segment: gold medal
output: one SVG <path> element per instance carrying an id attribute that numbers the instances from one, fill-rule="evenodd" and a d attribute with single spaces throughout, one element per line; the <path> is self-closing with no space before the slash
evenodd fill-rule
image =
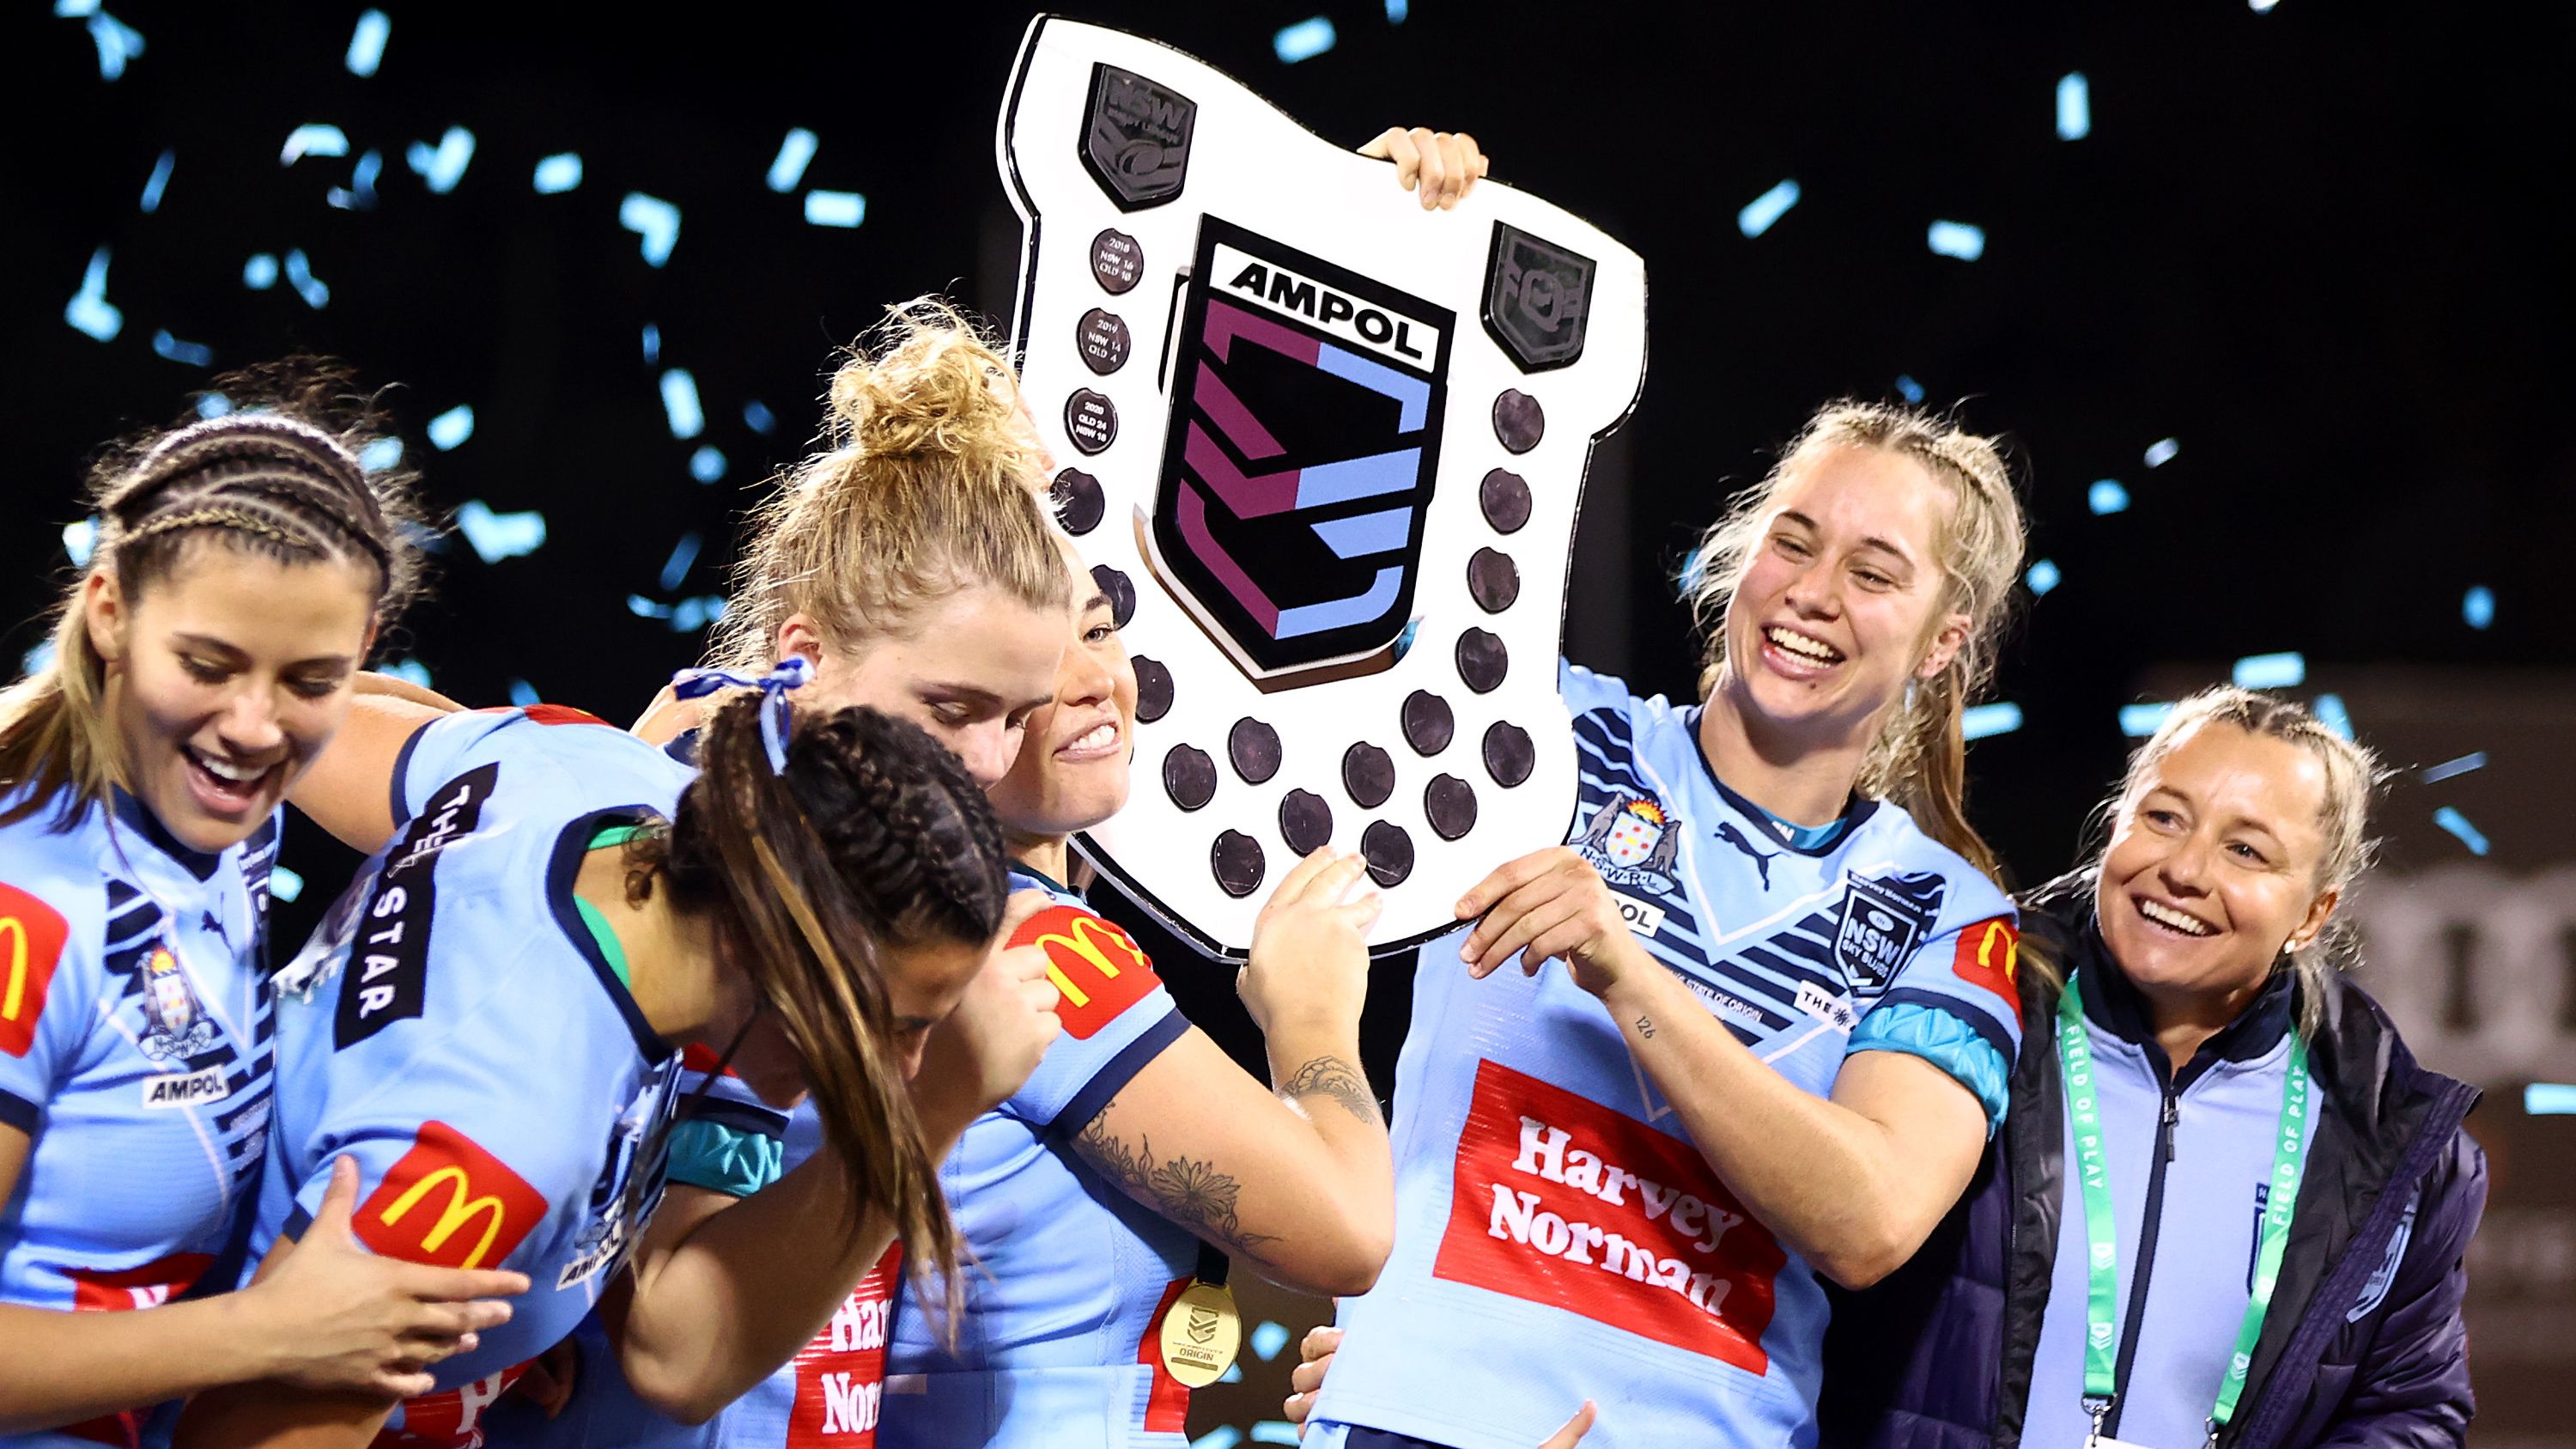
<path id="1" fill-rule="evenodd" d="M 1216 1382 L 1235 1361 L 1241 1342 L 1240 1316 L 1229 1287 L 1198 1279 L 1182 1292 L 1166 1313 L 1161 1326 L 1160 1345 L 1163 1364 L 1174 1379 L 1194 1390 Z"/>

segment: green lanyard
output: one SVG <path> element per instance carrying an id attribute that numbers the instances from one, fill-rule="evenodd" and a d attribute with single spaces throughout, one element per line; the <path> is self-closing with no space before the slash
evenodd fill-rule
<path id="1" fill-rule="evenodd" d="M 2059 998 L 2058 1044 L 2075 1144 L 2088 1251 L 2088 1288 L 2085 1348 L 2084 1397 L 2096 1437 L 2118 1393 L 2116 1361 L 2118 1276 L 2116 1234 L 2090 1046 L 2075 980 L 2071 976 Z M 2252 1291 L 2229 1364 L 2208 1421 L 2210 1444 L 2235 1413 L 2276 1284 L 2302 1178 L 2307 1141 L 2308 1043 L 2294 1029 L 2275 1144 L 2275 1158 L 2261 1231 Z"/>

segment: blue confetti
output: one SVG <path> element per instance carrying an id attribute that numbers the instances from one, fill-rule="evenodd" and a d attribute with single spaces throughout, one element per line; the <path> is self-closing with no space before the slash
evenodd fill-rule
<path id="1" fill-rule="evenodd" d="M 2147 447 L 2143 456 L 2144 465 L 2151 469 L 2160 467 L 2178 455 L 2179 449 L 2178 439 L 2167 437 Z"/>
<path id="2" fill-rule="evenodd" d="M 1243 1440 L 1244 1436 L 1241 1430 L 1231 1426 L 1221 1426 L 1191 1441 L 1191 1449 L 1235 1449 Z"/>
<path id="3" fill-rule="evenodd" d="M 2058 138 L 2065 141 L 2081 140 L 2090 133 L 2089 81 L 2080 71 L 2064 75 L 2058 83 L 2056 93 L 2056 125 Z"/>
<path id="4" fill-rule="evenodd" d="M 866 199 L 862 194 L 837 191 L 814 190 L 807 193 L 804 200 L 804 217 L 810 225 L 844 228 L 857 228 L 865 217 Z"/>
<path id="5" fill-rule="evenodd" d="M 818 138 L 813 131 L 799 127 L 788 131 L 768 171 L 766 181 L 770 190 L 783 194 L 794 190 L 801 180 L 818 147 Z"/>
<path id="6" fill-rule="evenodd" d="M 175 166 L 175 150 L 166 150 L 160 154 L 141 197 L 140 208 L 143 213 L 150 214 L 157 211 Z"/>
<path id="7" fill-rule="evenodd" d="M 2232 683 L 2241 688 L 2259 690 L 2293 688 L 2303 683 L 2305 676 L 2304 657 L 2296 651 L 2246 656 L 2236 661 L 2232 671 Z"/>
<path id="8" fill-rule="evenodd" d="M 422 178 L 433 194 L 448 194 L 460 182 L 477 146 L 473 133 L 461 127 L 451 126 L 443 135 L 435 150 L 423 142 L 414 142 L 406 150 L 407 165 Z"/>
<path id="9" fill-rule="evenodd" d="M 578 187 L 583 179 L 583 162 L 578 153 L 564 152 L 541 158 L 535 169 L 533 183 L 535 191 L 540 194 L 550 195 L 568 192 Z"/>
<path id="10" fill-rule="evenodd" d="M 683 535 L 675 545 L 659 576 L 660 587 L 666 591 L 676 590 L 687 574 L 702 549 L 702 537 L 695 531 Z"/>
<path id="11" fill-rule="evenodd" d="M 2437 783 L 2483 768 L 2487 763 L 2486 752 L 2478 751 L 2423 769 L 2419 774 L 2424 783 Z"/>
<path id="12" fill-rule="evenodd" d="M 2153 735 L 2175 707 L 2168 702 L 2125 705 L 2120 709 L 2118 718 L 2122 733 L 2128 738 L 2143 738 Z"/>
<path id="13" fill-rule="evenodd" d="M 1408 621 L 1400 633 L 1393 647 L 1393 659 L 1399 661 L 1412 649 L 1419 629 L 1420 619 L 1416 618 Z"/>
<path id="14" fill-rule="evenodd" d="M 2130 506 L 2130 498 L 2126 489 L 2116 480 L 2105 479 L 2097 481 L 2090 486 L 2087 497 L 2088 506 L 2094 515 L 2103 516 L 2125 511 Z"/>
<path id="15" fill-rule="evenodd" d="M 2489 587 L 2481 585 L 2468 589 L 2463 600 L 2463 619 L 2473 629 L 2483 630 L 2491 626 L 2495 616 L 2496 607 L 2495 596 Z"/>
<path id="16" fill-rule="evenodd" d="M 1385 13 L 1390 24 L 1401 24 L 1408 18 L 1409 12 L 1408 0 L 1385 0 Z"/>
<path id="17" fill-rule="evenodd" d="M 1740 232 L 1747 238 L 1759 237 L 1794 206 L 1800 198 L 1800 187 L 1794 179 L 1784 179 L 1742 208 L 1737 219 Z"/>
<path id="18" fill-rule="evenodd" d="M 331 188 L 326 194 L 326 203 L 338 209 L 373 210 L 377 200 L 375 184 L 382 171 L 383 159 L 380 151 L 369 149 L 354 164 L 351 188 Z"/>
<path id="19" fill-rule="evenodd" d="M 65 526 L 62 531 L 62 540 L 69 559 L 76 568 L 86 568 L 94 551 L 97 533 L 97 521 L 93 518 L 86 518 Z"/>
<path id="20" fill-rule="evenodd" d="M 673 607 L 671 614 L 671 627 L 676 632 L 692 632 L 721 619 L 726 611 L 726 600 L 721 596 L 712 595 L 683 600 Z"/>
<path id="21" fill-rule="evenodd" d="M 2010 702 L 1996 702 L 1969 707 L 1963 713 L 1961 722 L 1964 739 L 1972 740 L 2019 731 L 2023 723 L 2023 712 L 2017 704 Z"/>
<path id="22" fill-rule="evenodd" d="M 640 595 L 630 594 L 627 598 L 627 606 L 632 613 L 639 617 L 661 620 L 668 620 L 674 612 L 671 605 L 657 602 Z"/>
<path id="23" fill-rule="evenodd" d="M 450 451 L 472 437 L 475 425 L 475 417 L 472 405 L 460 404 L 430 420 L 426 430 L 430 441 L 439 451 Z"/>
<path id="24" fill-rule="evenodd" d="M 64 317 L 69 325 L 101 342 L 111 341 L 122 330 L 122 311 L 106 301 L 105 290 L 110 258 L 110 248 L 102 246 L 96 249 L 86 268 L 81 288 L 66 306 Z"/>
<path id="25" fill-rule="evenodd" d="M 121 78 L 130 59 L 141 56 L 145 49 L 144 36 L 94 6 L 79 12 L 87 15 L 87 30 L 95 45 L 102 79 L 112 82 Z"/>
<path id="26" fill-rule="evenodd" d="M 541 512 L 496 513 L 480 500 L 469 500 L 456 511 L 456 527 L 483 562 L 492 565 L 508 558 L 530 554 L 545 543 L 548 531 Z"/>
<path id="27" fill-rule="evenodd" d="M 22 673 L 29 675 L 40 673 L 50 667 L 54 661 L 56 651 L 52 641 L 47 639 L 29 649 L 22 658 Z"/>
<path id="28" fill-rule="evenodd" d="M 667 261 L 676 243 L 680 228 L 680 210 L 672 204 L 639 192 L 629 194 L 622 200 L 619 216 L 621 226 L 642 236 L 641 253 L 649 265 L 659 268 Z"/>
<path id="29" fill-rule="evenodd" d="M 196 404 L 196 412 L 201 419 L 210 419 L 227 415 L 233 410 L 230 400 L 221 392 L 208 392 L 199 397 Z"/>
<path id="30" fill-rule="evenodd" d="M 1274 1321 L 1265 1320 L 1254 1329 L 1248 1340 L 1259 1358 L 1266 1362 L 1274 1359 L 1289 1341 L 1290 1332 L 1285 1326 Z"/>
<path id="31" fill-rule="evenodd" d="M 2531 1083 L 2526 1085 L 2524 1097 L 2524 1109 L 2527 1115 L 2559 1115 L 2576 1114 L 2576 1085 L 2544 1083 Z"/>
<path id="32" fill-rule="evenodd" d="M 689 460 L 689 470 L 693 478 L 701 484 L 713 484 L 723 477 L 727 468 L 727 459 L 721 451 L 712 445 L 703 445 L 694 451 Z"/>
<path id="33" fill-rule="evenodd" d="M 427 667 L 416 659 L 406 659 L 385 664 L 376 671 L 392 678 L 402 680 L 423 689 L 431 688 L 431 676 Z"/>
<path id="34" fill-rule="evenodd" d="M 1252 1443 L 1290 1446 L 1299 1445 L 1297 1426 L 1285 1420 L 1260 1420 L 1253 1425 L 1249 1437 Z"/>
<path id="35" fill-rule="evenodd" d="M 360 451 L 359 460 L 364 469 L 371 472 L 381 472 L 396 466 L 403 456 L 404 446 L 401 437 L 387 436 L 376 439 Z"/>
<path id="36" fill-rule="evenodd" d="M 1218 1383 L 1241 1383 L 1243 1379 L 1240 1363 L 1230 1363 L 1224 1373 L 1219 1376 Z"/>
<path id="37" fill-rule="evenodd" d="M 692 373 L 683 369 L 672 369 L 662 373 L 660 391 L 673 437 L 684 440 L 694 438 L 704 430 L 704 420 L 697 388 Z"/>
<path id="38" fill-rule="evenodd" d="M 745 425 L 757 434 L 767 435 L 773 432 L 776 426 L 776 419 L 769 409 L 760 401 L 752 400 L 744 403 L 743 414 Z"/>
<path id="39" fill-rule="evenodd" d="M 541 697 L 533 685 L 524 680 L 514 679 L 508 685 L 507 694 L 512 704 L 522 708 L 532 707 L 542 702 Z"/>
<path id="40" fill-rule="evenodd" d="M 304 156 L 343 157 L 349 155 L 349 142 L 341 127 L 320 123 L 306 123 L 293 130 L 281 149 L 280 165 L 291 165 Z"/>
<path id="41" fill-rule="evenodd" d="M 378 70 L 390 31 L 390 19 L 383 11 L 371 9 L 359 16 L 345 59 L 346 68 L 353 74 L 363 78 L 372 77 Z"/>
<path id="42" fill-rule="evenodd" d="M 2433 822 L 2460 840 L 2473 855 L 2484 857 L 2490 852 L 2490 842 L 2456 807 L 2445 806 L 2434 811 Z"/>
<path id="43" fill-rule="evenodd" d="M 2026 573 L 2025 581 L 2035 598 L 2044 596 L 2062 582 L 2062 573 L 2058 565 L 2048 559 L 2041 559 L 2033 564 Z"/>
<path id="44" fill-rule="evenodd" d="M 329 287 L 313 275 L 308 258 L 300 248 L 286 253 L 283 264 L 284 275 L 308 306 L 317 310 L 327 306 L 330 296 Z"/>
<path id="45" fill-rule="evenodd" d="M 2354 729 L 2345 704 L 2336 693 L 2321 693 L 2312 701 L 2311 712 L 2330 732 L 2347 741 L 2355 739 Z"/>
<path id="46" fill-rule="evenodd" d="M 272 867 L 269 879 L 269 894 L 277 902 L 292 903 L 301 896 L 305 883 L 303 877 L 291 869 L 279 865 Z"/>
<path id="47" fill-rule="evenodd" d="M 166 359 L 193 366 L 202 367 L 209 365 L 214 357 L 210 347 L 177 339 L 166 328 L 155 332 L 153 347 L 156 354 Z"/>
<path id="48" fill-rule="evenodd" d="M 2279 0 L 2248 0 L 2250 11 L 2259 14 L 2269 13 L 2276 5 Z"/>
<path id="49" fill-rule="evenodd" d="M 276 283 L 279 273 L 279 264 L 274 254 L 260 253 L 250 257 L 244 266 L 243 280 L 246 287 L 255 290 L 266 290 Z"/>
<path id="50" fill-rule="evenodd" d="M 1920 405 L 1926 394 L 1923 385 L 1909 375 L 1898 375 L 1894 384 L 1898 393 L 1909 405 Z"/>
<path id="51" fill-rule="evenodd" d="M 657 324 L 645 323 L 641 332 L 641 341 L 643 360 L 646 365 L 659 365 L 663 341 Z"/>
<path id="52" fill-rule="evenodd" d="M 1295 64 L 1331 50 L 1338 37 L 1329 17 L 1316 16 L 1283 28 L 1274 35 L 1274 52 L 1282 63 Z"/>
<path id="53" fill-rule="evenodd" d="M 56 0 L 52 15 L 61 18 L 80 18 L 96 14 L 100 7 L 100 0 Z"/>
<path id="54" fill-rule="evenodd" d="M 1932 222 L 1927 233 L 1927 243 L 1932 253 L 1972 262 L 1980 258 L 1985 247 L 1985 234 L 1982 228 L 1968 224 L 1945 220 Z"/>

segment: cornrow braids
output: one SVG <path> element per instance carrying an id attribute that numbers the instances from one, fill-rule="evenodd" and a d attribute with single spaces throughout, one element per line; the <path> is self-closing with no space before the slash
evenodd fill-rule
<path id="1" fill-rule="evenodd" d="M 723 702 L 709 720 L 700 750 L 702 773 L 685 791 L 667 830 L 641 836 L 630 854 L 630 891 L 666 882 L 676 905 L 712 915 L 720 961 L 746 972 L 794 1047 L 856 1212 L 882 1211 L 896 1223 L 920 1282 L 944 1277 L 953 1304 L 958 1241 L 896 1051 L 889 986 L 906 949 L 944 943 L 983 946 L 1000 928 L 1008 888 L 1001 831 L 984 796 L 956 757 L 917 727 L 861 706 L 798 718 L 782 773 L 773 771 L 760 733 L 761 696 L 746 690 Z"/>
<path id="2" fill-rule="evenodd" d="M 53 806 L 57 828 L 69 829 L 122 778 L 118 744 L 105 714 L 106 667 L 90 640 L 79 603 L 89 575 L 106 572 L 131 599 L 169 577 L 188 548 L 216 543 L 292 566 L 334 561 L 357 565 L 369 575 L 376 622 L 392 619 L 416 592 L 419 569 L 415 537 L 426 533 L 410 501 L 409 475 L 396 470 L 367 471 L 358 453 L 381 429 L 366 401 L 352 395 L 349 374 L 336 364 L 296 359 L 219 376 L 209 391 L 233 411 L 156 430 L 105 450 L 92 468 L 86 495 L 98 528 L 92 555 L 84 574 L 65 590 L 53 620 L 51 662 L 0 694 L 0 794 L 16 795 L 0 813 L 4 825 Z"/>

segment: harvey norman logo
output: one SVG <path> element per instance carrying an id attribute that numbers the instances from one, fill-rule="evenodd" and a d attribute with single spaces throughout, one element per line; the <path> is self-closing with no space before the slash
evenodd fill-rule
<path id="1" fill-rule="evenodd" d="M 1230 298 L 1257 304 L 1271 311 L 1294 317 L 1403 366 L 1427 372 L 1440 354 L 1441 328 L 1373 302 L 1360 301 L 1277 264 L 1220 243 L 1213 247 L 1211 277 L 1224 279 L 1217 291 Z"/>

